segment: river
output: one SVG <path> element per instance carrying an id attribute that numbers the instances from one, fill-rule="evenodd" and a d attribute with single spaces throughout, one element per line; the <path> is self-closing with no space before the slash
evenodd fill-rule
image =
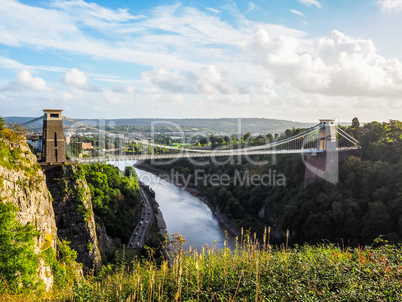
<path id="1" fill-rule="evenodd" d="M 179 233 L 185 237 L 186 241 L 184 248 L 187 249 L 191 246 L 199 249 L 207 244 L 210 246 L 214 245 L 219 249 L 223 248 L 225 239 L 226 239 L 229 246 L 234 247 L 235 245 L 234 237 L 231 233 L 226 234 L 224 225 L 217 219 L 209 208 L 205 203 L 188 192 L 169 182 L 141 169 L 135 168 L 140 181 L 149 186 L 155 191 L 155 197 L 160 206 L 160 208 L 167 226 L 167 230 L 169 234 L 174 234 Z M 110 163 L 119 167 L 120 170 L 124 171 L 125 166 L 131 166 L 137 161 L 123 161 Z"/>

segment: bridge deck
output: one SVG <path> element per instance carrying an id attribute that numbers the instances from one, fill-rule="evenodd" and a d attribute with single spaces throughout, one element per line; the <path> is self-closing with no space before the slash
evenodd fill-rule
<path id="1" fill-rule="evenodd" d="M 125 154 L 120 155 L 102 156 L 98 157 L 86 158 L 74 159 L 75 161 L 83 163 L 104 162 L 113 161 L 136 160 L 159 159 L 191 158 L 204 157 L 238 156 L 274 154 L 300 154 L 313 155 L 324 152 L 323 150 L 311 149 L 291 149 L 289 150 L 256 150 L 252 151 L 236 150 L 231 150 L 225 151 L 219 150 L 215 151 L 211 150 L 211 152 L 207 153 L 188 152 L 157 154 L 123 155 Z M 346 150 L 357 149 L 357 147 L 348 147 L 346 148 L 337 148 L 337 151 L 342 151 Z"/>

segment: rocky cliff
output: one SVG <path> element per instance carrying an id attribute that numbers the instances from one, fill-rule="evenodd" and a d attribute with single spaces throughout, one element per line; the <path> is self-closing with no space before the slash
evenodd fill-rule
<path id="1" fill-rule="evenodd" d="M 57 228 L 57 234 L 60 239 L 70 241 L 70 247 L 78 252 L 77 261 L 83 264 L 84 273 L 87 273 L 93 269 L 99 269 L 102 263 L 101 253 L 98 242 L 94 214 L 92 208 L 92 203 L 89 188 L 85 179 L 82 168 L 79 165 L 69 164 L 50 167 L 45 167 L 47 175 L 47 185 L 54 199 L 53 204 Z"/>
<path id="2" fill-rule="evenodd" d="M 37 162 L 36 157 L 31 152 L 28 146 L 24 140 L 11 132 L 5 131 L 0 137 L 0 199 L 4 202 L 12 202 L 19 210 L 17 213 L 18 220 L 23 224 L 32 224 L 41 233 L 36 240 L 36 252 L 39 253 L 42 248 L 51 245 L 56 249 L 56 243 L 57 231 L 52 203 L 52 199 L 47 188 L 44 174 Z M 53 285 L 53 278 L 48 267 L 41 261 L 39 276 L 44 280 L 47 290 Z"/>

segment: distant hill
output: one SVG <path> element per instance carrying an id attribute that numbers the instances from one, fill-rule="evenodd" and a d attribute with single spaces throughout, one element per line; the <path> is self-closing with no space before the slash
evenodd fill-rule
<path id="1" fill-rule="evenodd" d="M 304 123 L 278 119 L 256 118 L 213 118 L 209 119 L 205 118 L 177 119 L 164 119 L 142 118 L 130 118 L 128 119 L 106 119 L 105 124 L 109 126 L 111 122 L 118 126 L 150 127 L 153 123 L 156 127 L 161 126 L 166 126 L 165 122 L 172 123 L 181 127 L 186 131 L 218 132 L 233 133 L 238 133 L 239 125 L 242 133 L 250 132 L 254 134 L 280 133 L 291 128 L 307 128 L 316 124 L 318 122 Z M 6 123 L 10 123 L 10 122 L 22 124 L 36 118 L 34 117 L 3 117 Z M 92 125 L 97 124 L 98 120 L 96 119 L 78 119 L 76 120 Z M 42 125 L 42 121 L 38 121 L 31 125 L 37 127 Z M 66 122 L 66 126 L 71 123 Z M 171 124 L 171 128 L 175 128 Z"/>
<path id="2" fill-rule="evenodd" d="M 6 123 L 15 123 L 22 124 L 29 121 L 34 119 L 38 117 L 26 117 L 12 116 L 10 117 L 2 117 Z M 40 124 L 41 126 L 42 122 L 40 121 L 38 121 L 34 123 L 35 125 Z"/>

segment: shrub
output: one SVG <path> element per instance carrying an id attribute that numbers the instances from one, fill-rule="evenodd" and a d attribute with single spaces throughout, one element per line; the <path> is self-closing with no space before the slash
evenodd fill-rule
<path id="1" fill-rule="evenodd" d="M 37 275 L 37 270 L 39 266 L 38 257 L 34 252 L 34 248 L 35 244 L 34 239 L 39 234 L 31 224 L 23 225 L 16 220 L 16 214 L 17 208 L 11 203 L 2 203 L 0 199 L 0 279 L 4 280 L 0 285 L 0 291 L 5 291 L 4 284 L 12 291 L 19 292 L 24 289 L 32 290 L 38 286 Z"/>

